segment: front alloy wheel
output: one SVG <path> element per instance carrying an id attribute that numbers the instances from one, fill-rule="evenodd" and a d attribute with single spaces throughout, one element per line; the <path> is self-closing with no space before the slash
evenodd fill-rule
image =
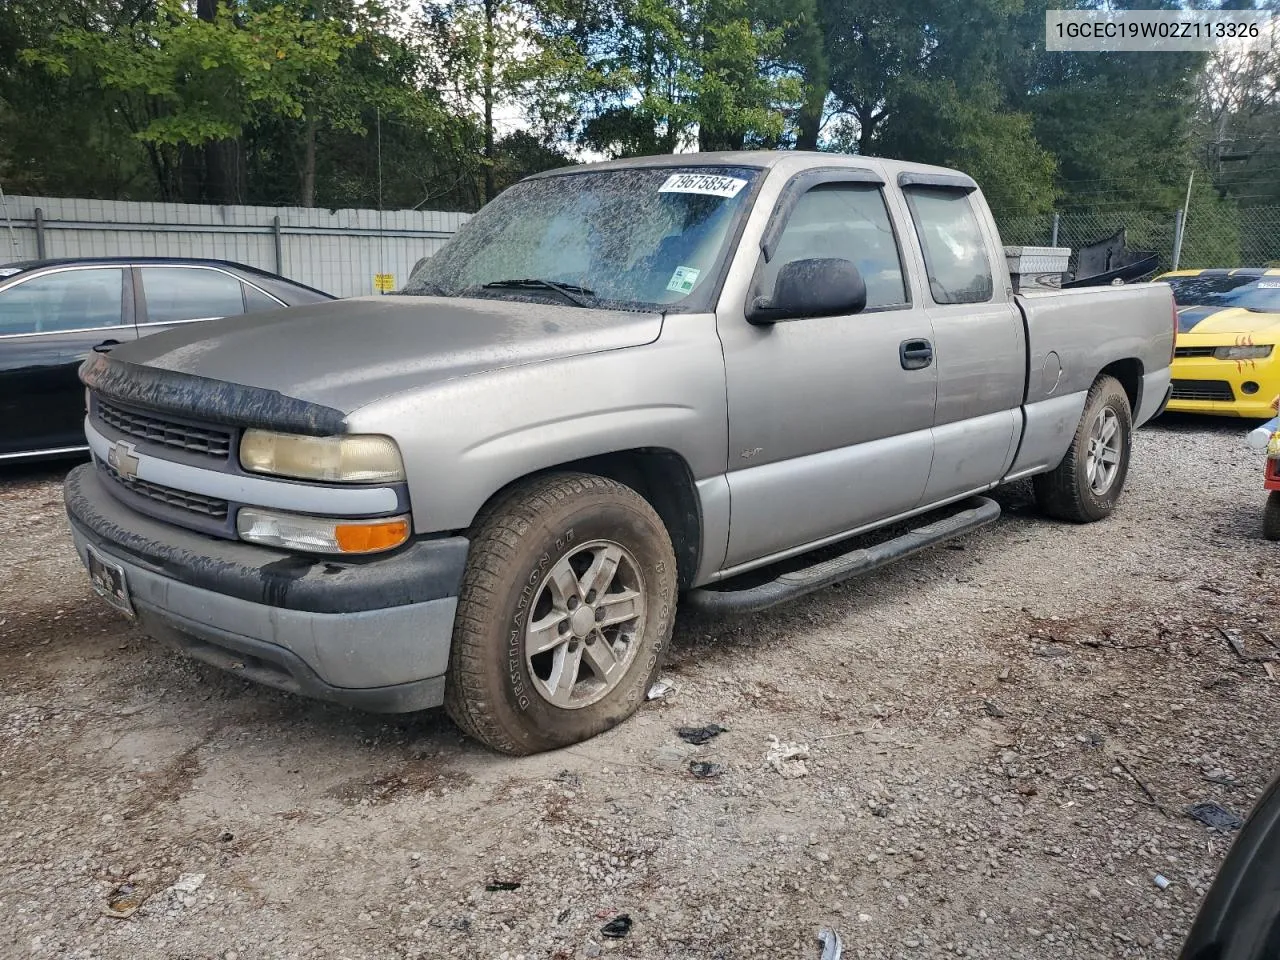
<path id="1" fill-rule="evenodd" d="M 656 675 L 671 634 L 677 591 L 676 564 L 668 532 L 651 505 L 636 490 L 604 477 L 577 473 L 548 475 L 517 486 L 486 509 L 473 527 L 468 562 L 459 599 L 445 693 L 446 709 L 463 730 L 494 749 L 510 754 L 528 754 L 576 743 L 615 726 L 638 709 Z"/>
<path id="2" fill-rule="evenodd" d="M 645 622 L 645 584 L 636 559 L 624 546 L 608 540 L 598 540 L 570 551 L 554 565 L 540 586 L 533 605 L 533 614 L 526 628 L 525 650 L 528 669 L 537 692 L 550 703 L 564 709 L 579 709 L 598 702 L 619 684 L 634 661 Z"/>

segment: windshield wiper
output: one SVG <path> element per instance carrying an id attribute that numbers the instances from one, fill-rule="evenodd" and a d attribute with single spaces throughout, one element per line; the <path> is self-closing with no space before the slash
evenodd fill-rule
<path id="1" fill-rule="evenodd" d="M 584 287 L 572 284 L 564 284 L 542 278 L 525 278 L 523 279 L 506 279 L 489 282 L 482 285 L 483 289 L 547 289 L 557 293 L 576 306 L 585 307 L 590 305 L 579 296 L 594 296 L 594 291 Z"/>

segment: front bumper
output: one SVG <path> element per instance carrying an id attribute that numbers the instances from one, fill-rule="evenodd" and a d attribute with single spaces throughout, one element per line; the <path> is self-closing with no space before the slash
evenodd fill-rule
<path id="1" fill-rule="evenodd" d="M 152 520 L 129 509 L 109 494 L 92 463 L 73 469 L 65 483 L 66 504 L 77 552 L 85 563 L 87 544 L 124 570 L 134 608 L 145 631 L 198 659 L 273 687 L 378 712 L 406 712 L 441 705 L 455 610 L 469 543 L 460 537 L 420 540 L 388 556 L 357 561 L 305 557 L 211 537 Z"/>
<path id="2" fill-rule="evenodd" d="M 1175 390 L 1168 406 L 1168 411 L 1206 414 L 1268 420 L 1275 415 L 1271 403 L 1280 392 L 1280 357 L 1274 351 L 1271 357 L 1253 361 L 1227 361 L 1209 357 L 1177 357 L 1171 367 Z M 1180 347 L 1193 338 L 1181 335 L 1177 343 Z M 1195 342 L 1186 345 L 1208 348 L 1214 345 Z"/>

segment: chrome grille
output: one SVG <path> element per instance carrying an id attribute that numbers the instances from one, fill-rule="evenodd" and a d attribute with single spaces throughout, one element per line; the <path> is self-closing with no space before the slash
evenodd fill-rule
<path id="1" fill-rule="evenodd" d="M 1212 347 L 1177 347 L 1175 350 L 1175 357 L 1182 358 L 1192 358 L 1213 357 L 1216 348 Z"/>
<path id="2" fill-rule="evenodd" d="M 129 436 L 142 440 L 225 460 L 229 456 L 232 440 L 232 432 L 214 427 L 197 427 L 175 422 L 151 415 L 138 413 L 118 407 L 99 398 L 97 402 L 97 415 L 102 422 Z"/>
<path id="3" fill-rule="evenodd" d="M 113 480 L 132 493 L 170 507 L 218 520 L 226 520 L 229 510 L 227 501 L 180 490 L 136 478 L 127 478 L 104 461 L 99 461 L 99 466 Z"/>
<path id="4" fill-rule="evenodd" d="M 1235 400 L 1234 392 L 1229 382 L 1217 380 L 1197 380 L 1175 379 L 1172 382 L 1172 391 L 1171 398 L 1177 400 L 1224 401 L 1230 402 Z"/>

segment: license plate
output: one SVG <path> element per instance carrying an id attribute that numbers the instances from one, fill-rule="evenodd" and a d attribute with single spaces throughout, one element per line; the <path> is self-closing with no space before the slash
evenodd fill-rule
<path id="1" fill-rule="evenodd" d="M 86 546 L 87 566 L 93 587 L 108 603 L 131 618 L 135 615 L 130 599 L 126 578 L 122 567 L 98 554 L 93 548 Z"/>

